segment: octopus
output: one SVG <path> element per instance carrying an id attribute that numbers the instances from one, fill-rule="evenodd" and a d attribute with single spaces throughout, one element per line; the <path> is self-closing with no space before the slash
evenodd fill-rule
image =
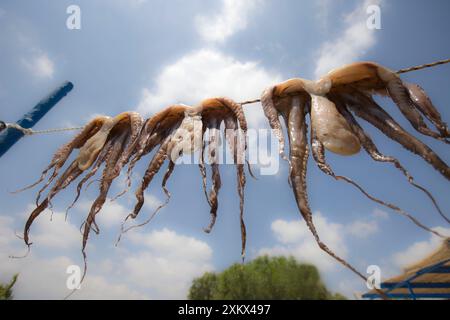
<path id="1" fill-rule="evenodd" d="M 167 160 L 168 165 L 163 178 L 162 187 L 167 199 L 146 222 L 124 229 L 122 224 L 122 234 L 131 229 L 148 223 L 157 211 L 169 202 L 170 194 L 166 185 L 175 168 L 176 161 L 183 155 L 199 151 L 199 165 L 205 195 L 210 207 L 210 224 L 204 229 L 208 234 L 212 230 L 217 218 L 219 192 L 221 188 L 221 180 L 218 155 L 220 144 L 220 127 L 224 123 L 224 133 L 237 170 L 237 187 L 240 200 L 240 216 L 242 243 L 242 257 L 245 257 L 246 237 L 246 229 L 244 219 L 244 191 L 246 180 L 244 168 L 245 158 L 247 122 L 241 105 L 227 98 L 220 97 L 205 100 L 197 106 L 172 105 L 144 121 L 140 115 L 134 112 L 125 112 L 113 118 L 106 116 L 97 117 L 90 121 L 78 135 L 58 150 L 38 181 L 18 192 L 34 187 L 43 181 L 51 170 L 50 176 L 38 193 L 36 200 L 36 207 L 30 215 L 25 225 L 23 238 L 29 249 L 31 245 L 29 235 L 32 224 L 45 209 L 50 208 L 52 199 L 84 173 L 84 177 L 78 182 L 76 197 L 67 210 L 73 207 L 79 198 L 84 185 L 104 166 L 100 181 L 99 192 L 82 226 L 82 252 L 85 264 L 82 280 L 86 274 L 87 264 L 86 248 L 91 230 L 98 234 L 100 230 L 95 218 L 104 205 L 113 182 L 120 174 L 124 166 L 128 164 L 127 178 L 128 184 L 127 190 L 116 196 L 113 200 L 125 193 L 131 185 L 131 174 L 136 163 L 144 156 L 156 150 L 135 193 L 136 203 L 132 213 L 125 219 L 124 224 L 129 218 L 136 219 L 144 204 L 144 192 Z M 211 175 L 211 189 L 207 192 L 207 175 L 204 155 L 207 143 Z M 62 169 L 70 156 L 75 150 L 79 150 L 77 156 L 61 174 Z M 42 194 L 49 189 L 45 198 L 41 201 Z M 209 129 L 208 142 L 205 137 Z"/>
<path id="2" fill-rule="evenodd" d="M 349 178 L 336 175 L 325 159 L 325 150 L 343 156 L 352 156 L 364 149 L 374 161 L 390 163 L 402 172 L 410 184 L 424 192 L 431 200 L 442 217 L 450 223 L 429 191 L 417 184 L 409 173 L 396 158 L 381 153 L 375 143 L 356 120 L 355 115 L 371 124 L 389 138 L 393 140 L 409 151 L 421 157 L 447 179 L 450 179 L 450 168 L 431 148 L 409 133 L 394 120 L 374 99 L 375 94 L 391 98 L 396 105 L 415 130 L 422 134 L 445 143 L 449 143 L 450 132 L 425 91 L 419 85 L 403 82 L 396 73 L 376 63 L 370 62 L 358 62 L 335 69 L 316 81 L 299 78 L 294 78 L 268 88 L 262 93 L 261 102 L 264 113 L 279 142 L 279 155 L 289 162 L 289 179 L 298 208 L 302 216 L 320 248 L 366 281 L 366 277 L 346 261 L 338 256 L 321 240 L 313 222 L 313 216 L 308 199 L 306 177 L 310 149 L 313 158 L 321 171 L 337 180 L 342 180 L 354 186 L 368 198 L 405 216 L 418 226 L 441 237 L 439 233 L 427 227 L 411 215 L 394 204 L 387 203 L 369 194 L 358 184 Z M 285 153 L 285 141 L 280 116 L 286 125 L 289 145 L 289 158 Z M 307 115 L 310 119 L 309 142 L 307 135 Z M 424 117 L 435 127 L 431 129 L 425 121 Z"/>
<path id="3" fill-rule="evenodd" d="M 241 105 L 228 98 L 221 97 L 203 100 L 198 106 L 175 105 L 170 106 L 147 120 L 142 129 L 137 146 L 136 152 L 130 161 L 127 173 L 128 189 L 131 184 L 131 174 L 136 163 L 144 156 L 157 149 L 144 174 L 140 185 L 135 193 L 136 203 L 132 213 L 126 219 L 137 219 L 145 201 L 144 192 L 167 160 L 168 166 L 163 178 L 162 187 L 167 197 L 166 201 L 162 206 L 158 207 L 152 216 L 144 223 L 121 230 L 125 232 L 135 227 L 144 225 L 149 222 L 157 211 L 167 204 L 170 197 L 166 184 L 175 169 L 175 163 L 179 157 L 199 150 L 199 169 L 202 179 L 202 185 L 206 199 L 210 207 L 210 223 L 203 231 L 210 233 L 216 222 L 218 207 L 218 196 L 222 185 L 219 167 L 218 150 L 220 145 L 219 136 L 221 125 L 224 124 L 224 133 L 236 166 L 238 195 L 240 199 L 240 218 L 242 247 L 241 254 L 244 259 L 246 244 L 246 229 L 244 221 L 244 193 L 246 178 L 244 169 L 246 142 L 247 122 Z M 211 190 L 207 192 L 207 175 L 204 156 L 207 141 L 208 143 L 208 153 L 211 170 Z M 208 142 L 206 138 L 206 130 L 209 130 Z"/>
<path id="4" fill-rule="evenodd" d="M 31 244 L 29 237 L 29 232 L 33 223 L 45 209 L 51 207 L 51 201 L 57 194 L 66 188 L 85 172 L 86 174 L 77 185 L 77 195 L 72 207 L 80 195 L 83 185 L 93 177 L 100 168 L 104 164 L 98 196 L 93 203 L 83 226 L 83 254 L 86 259 L 85 249 L 90 231 L 101 232 L 95 220 L 96 216 L 106 201 L 107 195 L 114 179 L 118 177 L 123 167 L 128 161 L 134 151 L 143 121 L 142 117 L 136 112 L 124 112 L 113 118 L 106 116 L 99 116 L 90 121 L 75 138 L 57 150 L 50 163 L 37 182 L 19 191 L 31 188 L 42 182 L 51 170 L 50 175 L 43 187 L 39 190 L 36 200 L 36 207 L 30 215 L 25 225 L 23 238 L 28 248 Z M 75 149 L 79 150 L 77 157 L 72 161 L 61 174 L 61 170 Z M 41 196 L 48 189 L 47 195 L 41 202 Z"/>
<path id="5" fill-rule="evenodd" d="M 19 191 L 34 187 L 41 183 L 49 176 L 37 194 L 36 205 L 25 224 L 23 238 L 28 248 L 32 245 L 29 235 L 32 224 L 46 208 L 52 208 L 52 201 L 57 194 L 83 176 L 78 183 L 76 196 L 68 210 L 75 205 L 85 184 L 94 182 L 93 177 L 103 168 L 99 184 L 99 191 L 82 226 L 82 252 L 85 264 L 83 279 L 86 272 L 86 248 L 91 231 L 97 234 L 101 231 L 95 219 L 105 203 L 113 183 L 126 166 L 126 189 L 111 199 L 116 199 L 130 190 L 135 166 L 145 155 L 153 154 L 135 192 L 135 204 L 133 210 L 124 220 L 119 238 L 129 230 L 149 223 L 159 210 L 169 203 L 171 195 L 166 185 L 173 174 L 180 157 L 198 154 L 198 164 L 204 194 L 210 209 L 210 220 L 204 231 L 210 233 L 216 223 L 219 204 L 219 195 L 222 184 L 220 172 L 219 150 L 222 130 L 235 164 L 239 205 L 241 236 L 241 257 L 245 258 L 246 244 L 246 228 L 244 218 L 244 205 L 246 180 L 245 167 L 247 162 L 249 174 L 253 176 L 246 157 L 247 141 L 247 122 L 241 104 L 223 96 L 204 100 L 195 106 L 179 104 L 169 106 L 145 120 L 136 112 L 124 112 L 115 117 L 101 116 L 94 118 L 70 141 L 57 151 L 37 182 Z M 438 232 L 429 228 L 413 216 L 396 205 L 374 197 L 352 179 L 336 174 L 326 160 L 325 153 L 329 151 L 344 156 L 352 156 L 364 150 L 376 162 L 391 164 L 402 173 L 410 184 L 424 193 L 432 202 L 441 216 L 450 223 L 430 192 L 415 181 L 413 177 L 395 157 L 383 154 L 355 117 L 363 119 L 390 139 L 420 157 L 446 178 L 450 180 L 450 170 L 447 164 L 427 145 L 409 133 L 399 124 L 375 101 L 374 96 L 378 95 L 390 98 L 417 132 L 447 144 L 449 143 L 450 133 L 440 114 L 424 90 L 418 85 L 402 81 L 398 74 L 378 64 L 371 62 L 358 62 L 335 69 L 316 81 L 299 78 L 291 79 L 268 88 L 262 93 L 261 102 L 264 113 L 279 143 L 279 155 L 289 163 L 289 180 L 298 209 L 320 248 L 366 281 L 366 277 L 345 260 L 334 253 L 321 239 L 315 227 L 307 193 L 307 169 L 310 153 L 321 171 L 335 179 L 349 183 L 371 200 L 390 209 L 407 218 L 419 227 L 442 237 Z M 126 223 L 137 219 L 145 203 L 145 192 L 167 161 L 161 187 L 167 199 L 142 223 L 126 227 Z M 289 155 L 285 153 L 285 139 L 280 115 L 287 130 Z M 75 150 L 79 150 L 74 160 L 67 165 L 68 160 Z M 208 184 L 207 163 L 211 176 Z M 209 161 L 205 163 L 205 152 Z"/>

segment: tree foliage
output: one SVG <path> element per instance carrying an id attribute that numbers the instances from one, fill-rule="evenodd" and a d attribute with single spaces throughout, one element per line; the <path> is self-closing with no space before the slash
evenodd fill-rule
<path id="1" fill-rule="evenodd" d="M 235 264 L 220 273 L 205 273 L 202 277 L 195 278 L 189 291 L 188 298 L 192 300 L 210 300 L 214 299 L 235 300 L 241 299 L 246 300 L 255 300 L 259 299 L 268 300 L 275 300 L 279 299 L 290 300 L 313 299 L 317 300 L 334 299 L 345 299 L 345 297 L 339 294 L 333 294 L 327 290 L 321 279 L 319 272 L 315 266 L 306 264 L 299 264 L 294 258 L 278 257 L 271 257 L 264 256 L 258 258 L 247 264 Z"/>
<path id="2" fill-rule="evenodd" d="M 15 274 L 9 284 L 0 284 L 0 300 L 9 300 L 13 299 L 13 294 L 12 289 L 16 282 L 18 277 L 17 273 L 16 276 Z"/>

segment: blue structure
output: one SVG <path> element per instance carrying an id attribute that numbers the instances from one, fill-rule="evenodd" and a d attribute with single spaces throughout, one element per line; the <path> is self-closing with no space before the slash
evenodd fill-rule
<path id="1" fill-rule="evenodd" d="M 19 125 L 24 128 L 31 128 L 48 112 L 63 98 L 72 90 L 74 86 L 71 82 L 65 82 L 62 86 L 43 99 L 29 112 L 22 117 L 17 123 Z M 1 122 L 0 125 L 0 158 L 4 154 L 17 142 L 25 135 L 21 131 L 14 129 L 10 128 L 5 130 L 1 130 Z"/>
<path id="2" fill-rule="evenodd" d="M 450 241 L 448 238 L 441 250 L 447 250 L 444 259 L 440 261 L 435 260 L 432 264 L 423 267 L 412 273 L 410 273 L 402 279 L 397 277 L 398 281 L 394 282 L 389 280 L 381 284 L 381 288 L 388 297 L 394 299 L 410 299 L 414 300 L 419 299 L 450 299 L 450 259 L 448 254 L 450 246 Z M 372 291 L 361 296 L 364 298 L 369 299 L 379 299 L 380 295 L 375 291 Z"/>

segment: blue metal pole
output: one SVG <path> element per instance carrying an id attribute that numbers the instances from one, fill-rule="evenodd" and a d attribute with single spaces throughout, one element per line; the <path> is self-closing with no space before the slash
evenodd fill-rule
<path id="1" fill-rule="evenodd" d="M 40 101 L 31 111 L 26 114 L 18 121 L 17 120 L 17 124 L 24 128 L 31 128 L 49 111 L 63 98 L 73 89 L 73 84 L 70 82 L 65 82 L 63 85 L 54 91 L 49 95 Z M 0 157 L 8 151 L 15 143 L 21 139 L 24 135 L 21 131 L 11 128 L 9 128 L 0 132 Z"/>

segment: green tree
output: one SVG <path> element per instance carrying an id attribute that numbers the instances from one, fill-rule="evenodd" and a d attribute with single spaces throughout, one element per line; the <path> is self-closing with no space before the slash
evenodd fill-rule
<path id="1" fill-rule="evenodd" d="M 188 298 L 192 300 L 209 300 L 214 299 L 235 300 L 239 299 L 248 300 L 253 300 L 257 299 L 270 300 L 282 299 L 289 300 L 311 299 L 318 300 L 331 299 L 336 300 L 345 299 L 345 297 L 339 294 L 333 294 L 327 290 L 321 279 L 319 272 L 315 266 L 306 264 L 299 264 L 294 258 L 276 257 L 271 258 L 264 256 L 256 259 L 246 264 L 235 264 L 219 274 L 211 273 L 206 273 L 199 278 L 195 278 L 189 291 Z"/>
<path id="2" fill-rule="evenodd" d="M 208 272 L 206 272 L 202 277 L 194 279 L 194 280 L 189 291 L 189 300 L 212 300 L 214 297 L 214 291 L 217 286 L 217 282 L 218 278 L 216 274 Z"/>
<path id="3" fill-rule="evenodd" d="M 12 289 L 16 282 L 18 277 L 17 273 L 16 275 L 14 275 L 10 283 L 8 284 L 3 284 L 5 285 L 0 284 L 0 300 L 9 300 L 13 299 L 13 296 Z"/>

